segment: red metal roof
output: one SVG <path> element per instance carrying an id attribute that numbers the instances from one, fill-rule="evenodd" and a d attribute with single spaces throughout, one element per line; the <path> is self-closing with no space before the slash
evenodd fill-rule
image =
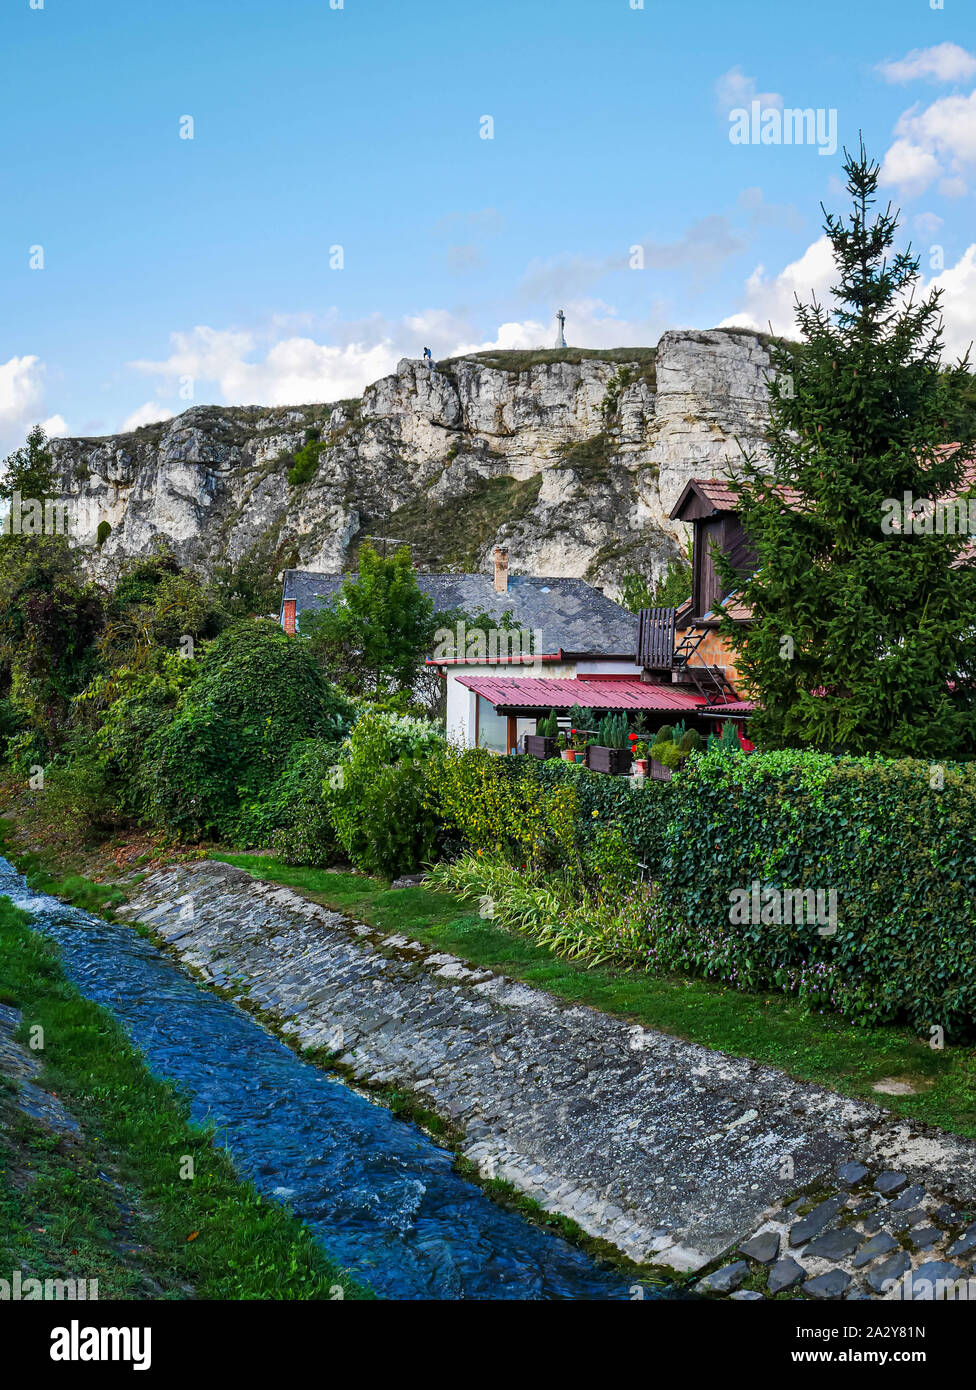
<path id="1" fill-rule="evenodd" d="M 602 681 L 597 678 L 577 679 L 478 676 L 457 678 L 459 684 L 484 697 L 496 708 L 570 708 L 573 704 L 596 709 L 681 711 L 698 709 L 706 704 L 704 697 L 669 685 L 648 684 L 637 679 Z"/>

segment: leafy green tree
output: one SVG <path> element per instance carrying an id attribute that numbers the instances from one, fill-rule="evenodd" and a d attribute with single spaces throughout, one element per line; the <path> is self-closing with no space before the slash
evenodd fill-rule
<path id="1" fill-rule="evenodd" d="M 437 625 L 432 600 L 420 591 L 408 546 L 399 547 L 391 556 L 381 556 L 367 540 L 360 549 L 358 576 L 348 576 L 327 607 L 312 613 L 302 613 L 299 625 L 301 633 L 309 638 L 312 650 L 331 679 L 352 694 L 380 698 L 412 690 L 430 648 Z"/>
<path id="2" fill-rule="evenodd" d="M 976 622 L 976 571 L 964 556 L 970 541 L 966 534 L 886 534 L 883 525 L 891 498 L 941 499 L 958 493 L 974 449 L 971 425 L 954 452 L 944 449 L 946 423 L 970 379 L 966 362 L 942 368 L 940 291 L 917 297 L 918 260 L 908 251 L 893 251 L 897 220 L 891 209 L 872 215 L 880 168 L 868 160 L 862 147 L 856 156 L 846 153 L 845 172 L 854 207 L 846 219 L 824 213 L 837 269 L 836 308 L 797 302 L 796 319 L 805 342 L 802 353 L 772 343 L 771 477 L 747 458 L 737 487 L 744 526 L 759 554 L 752 576 L 742 582 L 720 556 L 722 577 L 752 609 L 753 622 L 745 628 L 724 618 L 724 633 L 738 648 L 743 683 L 761 702 L 750 732 L 764 746 L 810 745 L 827 750 L 946 758 L 976 751 Z"/>
<path id="3" fill-rule="evenodd" d="M 213 638 L 227 625 L 229 618 L 221 604 L 195 575 L 183 571 L 172 554 L 162 553 L 130 562 L 120 572 L 109 602 L 107 627 L 101 643 L 101 654 L 108 668 L 158 666 L 164 651 L 176 649 L 188 637 L 195 643 Z"/>
<path id="4" fill-rule="evenodd" d="M 38 424 L 33 427 L 24 446 L 7 456 L 0 477 L 0 500 L 9 502 L 17 491 L 23 499 L 45 500 L 53 497 L 56 485 L 52 457 L 47 447 L 47 439 L 42 426 Z"/>
<path id="5" fill-rule="evenodd" d="M 209 587 L 225 611 L 232 617 L 272 616 L 279 611 L 282 571 L 300 566 L 300 549 L 295 534 L 272 527 L 261 535 L 253 545 L 234 562 L 216 566 L 212 573 Z"/>
<path id="6" fill-rule="evenodd" d="M 98 664 L 97 640 L 104 626 L 104 595 L 99 587 L 81 577 L 77 557 L 60 537 L 10 537 L 12 543 L 0 548 L 0 696 L 6 695 L 24 722 L 40 737 L 42 746 L 57 746 L 67 731 L 73 698 L 89 682 Z"/>

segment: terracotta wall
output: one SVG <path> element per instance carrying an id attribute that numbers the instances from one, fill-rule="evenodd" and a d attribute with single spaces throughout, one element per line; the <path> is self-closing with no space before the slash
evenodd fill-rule
<path id="1" fill-rule="evenodd" d="M 689 664 L 723 668 L 728 678 L 738 690 L 739 679 L 735 653 L 725 638 L 716 630 L 710 629 Z"/>

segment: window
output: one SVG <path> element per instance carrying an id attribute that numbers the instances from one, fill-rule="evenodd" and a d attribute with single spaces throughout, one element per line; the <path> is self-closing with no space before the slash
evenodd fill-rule
<path id="1" fill-rule="evenodd" d="M 478 696 L 478 746 L 499 753 L 508 753 L 508 719 L 506 715 L 498 714 L 488 700 L 482 696 Z"/>

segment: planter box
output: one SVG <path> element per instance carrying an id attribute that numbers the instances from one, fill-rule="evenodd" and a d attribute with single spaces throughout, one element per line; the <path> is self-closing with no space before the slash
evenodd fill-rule
<path id="1" fill-rule="evenodd" d="M 557 758 L 559 754 L 555 739 L 546 736 L 525 734 L 525 754 L 541 759 L 548 759 Z"/>
<path id="2" fill-rule="evenodd" d="M 596 745 L 589 748 L 588 765 L 591 770 L 612 775 L 629 775 L 632 764 L 632 755 L 629 749 L 612 749 Z"/>
<path id="3" fill-rule="evenodd" d="M 672 779 L 672 769 L 667 766 L 656 759 L 651 758 L 648 760 L 649 766 L 649 774 L 652 779 L 666 781 Z"/>

